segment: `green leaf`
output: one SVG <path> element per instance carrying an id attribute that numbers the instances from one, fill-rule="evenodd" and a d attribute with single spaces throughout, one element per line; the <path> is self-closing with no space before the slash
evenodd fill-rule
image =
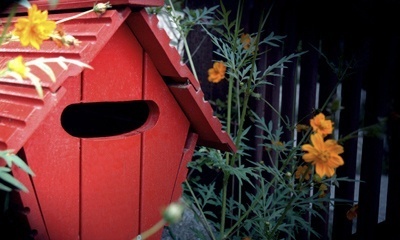
<path id="1" fill-rule="evenodd" d="M 55 8 L 57 6 L 58 2 L 58 0 L 48 0 L 51 8 Z"/>
<path id="2" fill-rule="evenodd" d="M 0 151 L 0 158 L 4 159 L 4 160 L 9 168 L 10 167 L 12 166 L 12 162 L 10 158 L 8 157 L 12 154 L 12 150 L 3 150 L 5 151 Z"/>
<path id="3" fill-rule="evenodd" d="M 12 154 L 7 157 L 17 166 L 30 175 L 35 176 L 34 172 L 31 169 L 21 158 L 14 154 Z"/>
<path id="4" fill-rule="evenodd" d="M 3 167 L 1 168 L 0 169 L 0 179 L 1 179 L 7 182 L 21 190 L 25 192 L 28 192 L 28 189 L 19 181 L 10 174 L 8 173 L 10 170 L 10 169 Z"/>
<path id="5" fill-rule="evenodd" d="M 5 184 L 0 183 L 0 190 L 3 190 L 9 192 L 12 190 L 10 187 L 3 185 Z"/>
<path id="6" fill-rule="evenodd" d="M 29 8 L 31 7 L 31 6 L 30 2 L 27 0 L 21 0 L 17 3 L 20 3 L 18 4 L 24 7 Z"/>

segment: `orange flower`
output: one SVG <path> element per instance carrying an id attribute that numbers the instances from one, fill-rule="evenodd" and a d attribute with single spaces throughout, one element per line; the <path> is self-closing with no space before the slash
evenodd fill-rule
<path id="1" fill-rule="evenodd" d="M 321 184 L 319 188 L 319 198 L 321 198 L 325 197 L 328 190 L 328 188 L 326 184 Z"/>
<path id="2" fill-rule="evenodd" d="M 223 79 L 225 78 L 226 67 L 224 63 L 221 61 L 217 62 L 216 61 L 213 65 L 213 67 L 208 70 L 208 81 L 212 82 L 213 83 L 218 83 Z"/>
<path id="3" fill-rule="evenodd" d="M 65 32 L 64 31 L 63 26 L 62 24 L 58 24 L 55 30 L 54 31 L 53 36 L 51 37 L 53 41 L 54 42 L 55 42 L 58 47 L 62 47 L 63 46 L 62 37 L 65 36 Z"/>
<path id="4" fill-rule="evenodd" d="M 250 48 L 251 44 L 251 38 L 249 34 L 243 34 L 242 32 L 241 37 L 241 42 L 243 46 L 243 48 L 247 50 L 248 49 Z"/>
<path id="5" fill-rule="evenodd" d="M 304 177 L 305 180 L 309 180 L 310 178 L 311 173 L 311 169 L 307 166 L 303 165 L 305 166 L 298 166 L 296 171 L 295 174 L 295 178 L 300 180 L 301 176 L 305 176 Z"/>
<path id="6" fill-rule="evenodd" d="M 71 35 L 65 33 L 61 24 L 58 24 L 56 30 L 55 28 L 53 35 L 52 33 L 51 39 L 55 42 L 58 47 L 67 46 L 65 47 L 75 46 L 79 46 L 79 45 L 81 42 L 77 39 Z"/>
<path id="7" fill-rule="evenodd" d="M 309 126 L 302 124 L 297 124 L 296 126 L 296 130 L 297 132 L 306 131 L 309 129 Z"/>
<path id="8" fill-rule="evenodd" d="M 357 217 L 358 213 L 358 204 L 354 204 L 356 205 L 352 206 L 352 208 L 347 211 L 346 216 L 348 220 L 352 220 Z"/>
<path id="9" fill-rule="evenodd" d="M 32 45 L 34 48 L 39 49 L 43 41 L 49 39 L 51 35 L 56 27 L 56 23 L 53 21 L 47 20 L 48 16 L 48 11 L 43 11 L 38 10 L 36 5 L 34 3 L 28 10 L 28 18 L 18 18 L 14 26 L 13 34 L 19 37 L 22 46 Z"/>
<path id="10" fill-rule="evenodd" d="M 315 133 L 310 136 L 312 145 L 310 144 L 305 144 L 301 147 L 303 151 L 308 151 L 302 157 L 305 162 L 309 162 L 315 165 L 316 172 L 321 178 L 325 176 L 330 177 L 335 174 L 335 169 L 340 166 L 344 164 L 342 157 L 338 155 L 344 152 L 343 147 L 339 145 L 336 141 L 331 139 L 324 141 L 322 134 Z"/>
<path id="11" fill-rule="evenodd" d="M 333 124 L 331 120 L 326 120 L 325 115 L 322 113 L 317 114 L 314 118 L 310 120 L 310 124 L 313 129 L 314 132 L 322 134 L 323 136 L 324 137 L 333 132 Z"/>

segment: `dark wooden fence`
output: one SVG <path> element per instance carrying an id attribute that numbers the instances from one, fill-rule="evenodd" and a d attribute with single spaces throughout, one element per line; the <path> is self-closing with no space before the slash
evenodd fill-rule
<path id="1" fill-rule="evenodd" d="M 308 121 L 312 112 L 322 106 L 346 70 L 346 74 L 333 97 L 340 103 L 342 110 L 337 114 L 335 127 L 337 136 L 345 136 L 357 129 L 384 121 L 384 130 L 371 135 L 371 131 L 362 131 L 358 137 L 345 141 L 343 157 L 345 165 L 337 169 L 337 176 L 361 180 L 361 183 L 343 182 L 331 192 L 336 198 L 353 199 L 359 204 L 358 215 L 352 222 L 345 217 L 351 206 L 339 202 L 331 207 L 332 211 L 325 215 L 326 222 L 312 218 L 310 222 L 324 239 L 344 240 L 349 239 L 381 239 L 382 235 L 387 239 L 396 240 L 400 239 L 400 176 L 397 172 L 400 164 L 400 151 L 396 148 L 400 146 L 400 97 L 398 83 L 399 79 L 400 35 L 399 19 L 400 1 L 353 1 L 281 0 L 275 1 L 255 0 L 245 2 L 246 9 L 243 26 L 246 32 L 256 32 L 260 14 L 273 7 L 265 31 L 268 33 L 273 32 L 278 35 L 286 36 L 281 48 L 271 48 L 259 62 L 259 67 L 264 68 L 283 56 L 300 51 L 308 51 L 298 61 L 287 64 L 281 79 L 277 77 L 268 79 L 274 86 L 269 85 L 257 90 L 277 109 L 281 109 L 281 114 L 288 117 L 293 122 Z M 198 46 L 202 41 L 201 51 L 193 57 L 208 101 L 225 97 L 226 84 L 208 84 L 206 73 L 211 64 L 212 54 L 212 46 L 209 40 L 203 41 L 204 34 L 193 32 L 189 39 L 193 48 Z M 253 106 L 259 114 L 272 121 L 278 127 L 279 119 L 276 113 L 268 106 L 258 102 Z M 220 1 L 188 1 L 189 7 L 215 6 Z M 255 159 L 262 159 L 267 157 L 254 139 L 255 151 L 253 155 Z M 235 10 L 237 1 L 224 1 L 226 7 Z M 311 238 L 299 233 L 298 240 Z M 287 134 L 286 139 L 292 137 Z"/>

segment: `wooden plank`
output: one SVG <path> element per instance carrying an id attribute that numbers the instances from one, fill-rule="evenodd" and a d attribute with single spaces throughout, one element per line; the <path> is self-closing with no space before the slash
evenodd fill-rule
<path id="1" fill-rule="evenodd" d="M 176 49 L 170 45 L 170 39 L 164 29 L 159 29 L 157 16 L 153 14 L 148 14 L 144 9 L 138 12 L 134 12 L 128 17 L 127 22 L 130 27 L 145 51 L 149 55 L 157 69 L 163 77 L 178 83 L 183 83 L 190 82 L 196 90 L 200 90 L 200 83 L 193 75 L 189 68 L 185 65 L 181 63 L 181 57 Z"/>
<path id="2" fill-rule="evenodd" d="M 182 185 L 186 179 L 187 177 L 188 169 L 187 164 L 192 160 L 193 154 L 195 150 L 196 144 L 198 139 L 198 135 L 194 133 L 189 133 L 185 144 L 185 148 L 184 148 L 181 161 L 179 165 L 179 169 L 176 177 L 175 184 L 172 195 L 171 202 L 175 202 L 179 200 L 183 193 L 183 189 Z"/>
<path id="3" fill-rule="evenodd" d="M 80 191 L 81 197 L 81 232 L 80 239 L 131 239 L 138 235 L 139 217 L 139 204 L 141 164 L 141 134 L 130 135 L 124 134 L 122 135 L 105 138 L 92 138 L 82 139 L 81 187 Z"/>
<path id="4" fill-rule="evenodd" d="M 28 193 L 22 192 L 19 193 L 22 201 L 22 206 L 29 211 L 27 211 L 27 218 L 29 222 L 25 223 L 29 226 L 30 232 L 35 233 L 35 237 L 38 239 L 48 240 L 50 239 L 47 231 L 47 227 L 44 220 L 42 216 L 40 205 L 37 199 L 37 193 L 35 188 L 33 182 L 28 174 L 19 168 L 14 166 L 12 171 L 14 177 L 24 184 L 28 188 Z M 18 156 L 25 161 L 26 161 L 25 153 L 23 148 L 18 152 Z"/>
<path id="5" fill-rule="evenodd" d="M 339 130 L 339 136 L 343 137 L 360 128 L 361 105 L 362 79 L 362 75 L 358 74 L 355 74 L 343 81 L 342 88 L 341 99 L 343 108 L 340 113 Z M 357 165 L 357 160 L 359 152 L 358 145 L 359 141 L 358 138 L 348 139 L 343 145 L 344 149 L 342 156 L 345 162 L 345 165 L 339 167 L 336 172 L 338 177 L 347 177 L 350 179 L 356 179 Z M 348 210 L 352 207 L 352 204 L 335 203 L 334 208 L 333 225 L 333 229 L 340 229 L 340 231 L 332 231 L 332 239 L 350 239 L 352 232 L 353 221 L 347 219 L 346 214 Z M 340 182 L 340 186 L 335 188 L 335 198 L 351 200 L 354 200 L 355 182 Z"/>
<path id="6" fill-rule="evenodd" d="M 0 124 L 4 131 L 0 131 L 0 140 L 1 138 L 0 147 L 3 149 L 13 149 L 15 153 L 20 150 L 29 137 L 33 134 L 51 110 L 63 96 L 66 89 L 62 89 L 56 93 L 51 93 L 48 89 L 44 89 L 44 95 L 41 104 L 38 106 L 38 101 L 36 96 L 32 98 L 28 95 L 24 95 L 25 87 L 21 86 L 21 90 L 17 88 L 5 90 L 3 93 L 6 97 L 0 99 Z M 2 83 L 0 83 L 0 87 L 2 87 Z M 3 84 L 6 86 L 9 84 Z"/>
<path id="7" fill-rule="evenodd" d="M 81 238 L 86 239 L 130 239 L 138 234 L 139 226 L 139 208 L 142 141 L 140 131 L 136 131 L 107 137 L 82 139 L 82 177 L 81 196 L 82 200 L 81 211 Z M 86 103 L 95 102 L 99 103 L 106 102 L 119 102 L 137 100 L 141 100 L 143 93 L 142 80 L 143 50 L 127 26 L 122 24 L 91 64 L 95 70 L 85 70 L 84 75 L 82 97 L 82 101 Z"/>
<path id="8" fill-rule="evenodd" d="M 359 213 L 357 219 L 357 233 L 360 239 L 375 239 L 379 238 L 377 228 L 381 187 L 382 164 L 385 157 L 385 143 L 383 138 L 376 136 L 364 136 L 363 141 L 360 177 L 361 180 L 359 194 Z M 390 103 L 388 83 L 389 77 L 372 70 L 369 68 L 364 76 L 366 85 L 365 88 L 367 93 L 366 95 L 363 126 L 369 126 L 378 123 L 379 118 L 387 117 Z M 384 69 L 386 63 L 382 64 L 383 63 L 378 56 L 380 56 L 381 50 L 380 44 L 376 44 L 372 51 L 377 54 L 375 59 L 369 63 L 371 67 L 379 66 Z M 380 84 L 375 84 L 377 80 Z"/>
<path id="9" fill-rule="evenodd" d="M 53 8 L 48 0 L 30 0 L 31 4 L 36 4 L 40 10 L 46 10 L 50 11 L 55 10 L 63 10 L 84 9 L 88 9 L 93 8 L 94 4 L 100 3 L 99 1 L 91 0 L 59 0 L 55 8 Z M 108 0 L 112 6 L 124 6 L 122 5 L 133 7 L 144 7 L 159 6 L 163 6 L 164 2 L 163 0 Z M 26 12 L 26 7 L 18 7 L 17 10 L 19 12 Z M 3 13 L 8 14 L 8 10 Z"/>
<path id="10" fill-rule="evenodd" d="M 400 145 L 400 99 L 398 94 L 396 93 L 394 103 L 394 111 L 391 113 L 388 124 L 389 130 L 389 150 L 390 148 L 389 157 L 389 163 L 388 176 L 389 180 L 388 185 L 387 204 L 386 211 L 386 220 L 389 230 L 392 230 L 391 235 L 392 239 L 400 239 L 400 231 L 392 231 L 395 229 L 400 229 L 400 210 L 399 206 L 400 198 L 400 175 L 396 170 L 400 168 L 400 162 L 397 160 L 400 159 L 400 151 L 397 150 Z"/>
<path id="11" fill-rule="evenodd" d="M 122 24 L 119 28 L 114 30 L 115 33 L 95 59 L 90 63 L 94 70 L 89 69 L 84 71 L 84 75 L 82 99 L 85 102 L 123 101 L 138 100 L 142 99 L 142 66 L 143 50 L 133 34 L 126 24 Z"/>
<path id="12" fill-rule="evenodd" d="M 301 59 L 301 70 L 299 84 L 300 91 L 299 94 L 298 119 L 298 123 L 303 124 L 309 125 L 309 119 L 313 117 L 313 113 L 317 99 L 317 93 L 318 61 L 319 53 L 312 48 L 312 46 L 318 46 L 318 40 L 316 36 L 310 35 L 303 39 L 304 45 L 303 51 L 310 51 L 303 55 Z M 308 239 L 308 233 L 301 229 L 295 239 Z M 303 216 L 306 221 L 310 221 L 308 214 L 304 214 Z"/>
<path id="13" fill-rule="evenodd" d="M 29 207 L 37 202 L 41 212 L 31 212 L 27 217 L 32 227 L 35 228 L 36 220 L 43 217 L 47 230 L 50 239 L 79 239 L 79 209 L 80 161 L 80 140 L 71 136 L 60 125 L 63 109 L 71 103 L 80 100 L 80 76 L 69 78 L 62 87 L 67 91 L 65 95 L 52 110 L 50 114 L 42 121 L 40 126 L 31 136 L 24 146 L 27 162 L 37 176 L 32 178 L 32 182 L 38 199 L 32 199 L 30 194 L 25 194 L 21 195 L 24 204 Z"/>
<path id="14" fill-rule="evenodd" d="M 190 123 L 159 74 L 150 59 L 148 55 L 145 55 L 144 76 L 144 99 L 148 101 L 153 101 L 156 106 L 155 110 L 158 112 L 158 119 L 154 127 L 144 132 L 143 141 L 141 183 L 141 196 L 140 231 L 143 232 L 159 221 L 162 217 L 162 211 L 170 202 L 173 195 L 173 190 L 177 179 L 177 175 L 183 175 L 183 170 L 179 172 L 182 156 L 189 131 Z M 154 237 L 154 239 L 160 239 L 162 231 L 159 231 Z"/>

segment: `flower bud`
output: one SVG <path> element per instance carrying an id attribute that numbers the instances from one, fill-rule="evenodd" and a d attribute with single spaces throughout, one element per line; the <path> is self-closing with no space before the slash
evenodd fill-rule
<path id="1" fill-rule="evenodd" d="M 104 3 L 99 3 L 94 6 L 93 9 L 94 12 L 101 15 L 102 14 L 104 14 L 106 12 L 107 8 L 111 8 L 111 4 L 108 2 Z"/>
<path id="2" fill-rule="evenodd" d="M 62 37 L 63 44 L 66 46 L 80 46 L 78 45 L 82 42 L 80 41 L 73 36 L 71 35 L 66 35 Z"/>
<path id="3" fill-rule="evenodd" d="M 314 181 L 318 183 L 321 183 L 322 179 L 318 174 L 314 174 Z"/>
<path id="4" fill-rule="evenodd" d="M 163 215 L 163 217 L 165 221 L 171 224 L 179 222 L 182 218 L 184 209 L 184 207 L 182 204 L 176 203 L 172 203 L 164 210 Z"/>

